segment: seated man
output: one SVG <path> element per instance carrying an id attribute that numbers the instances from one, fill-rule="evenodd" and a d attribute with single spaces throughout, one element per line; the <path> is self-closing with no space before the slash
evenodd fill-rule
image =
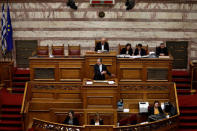
<path id="1" fill-rule="evenodd" d="M 109 45 L 105 38 L 103 38 L 102 37 L 101 42 L 97 43 L 95 49 L 95 51 L 102 50 L 102 51 L 106 50 L 109 51 Z"/>
<path id="2" fill-rule="evenodd" d="M 167 46 L 166 48 L 164 43 L 162 43 L 161 42 L 160 47 L 156 47 L 156 55 L 159 56 L 168 56 L 168 51 Z"/>
<path id="3" fill-rule="evenodd" d="M 142 44 L 138 44 L 136 49 L 135 50 L 134 54 L 135 56 L 139 55 L 142 56 L 146 55 L 146 51 L 142 48 Z"/>
<path id="4" fill-rule="evenodd" d="M 124 49 L 123 47 L 120 54 L 128 54 L 132 56 L 133 52 L 132 47 L 131 49 L 131 44 L 129 43 L 127 44 L 126 45 Z"/>
<path id="5" fill-rule="evenodd" d="M 114 75 L 110 73 L 107 69 L 107 67 L 103 64 L 102 63 L 102 58 L 98 58 L 97 61 L 97 62 L 94 66 L 94 80 L 105 80 L 105 74 L 108 74 L 110 76 L 114 76 Z"/>
<path id="6" fill-rule="evenodd" d="M 95 117 L 96 118 L 92 119 L 91 118 L 90 125 L 103 125 L 104 124 L 102 119 L 101 119 L 99 114 L 97 113 L 96 112 Z"/>
<path id="7" fill-rule="evenodd" d="M 64 121 L 63 124 L 74 125 L 79 125 L 79 121 L 78 121 L 77 117 L 74 116 L 74 110 L 73 112 L 72 110 L 68 112 L 68 115 Z"/>

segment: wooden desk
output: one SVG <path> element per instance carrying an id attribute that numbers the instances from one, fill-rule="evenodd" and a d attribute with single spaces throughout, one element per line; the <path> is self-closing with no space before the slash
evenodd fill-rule
<path id="1" fill-rule="evenodd" d="M 73 81 L 82 81 L 83 77 L 84 59 L 83 57 L 72 57 L 58 58 L 40 57 L 32 57 L 28 60 L 30 60 L 30 80 L 33 81 Z"/>
<path id="2" fill-rule="evenodd" d="M 152 81 L 167 81 L 171 82 L 172 80 L 172 58 L 136 58 L 138 59 L 130 58 L 117 58 L 117 72 L 118 76 L 117 76 L 120 82 L 124 82 L 139 81 L 143 82 Z"/>
<path id="3" fill-rule="evenodd" d="M 117 53 L 115 52 L 98 53 L 95 52 L 86 52 L 85 57 L 85 71 L 86 69 L 84 76 L 86 78 L 88 78 L 93 79 L 94 75 L 94 65 L 95 65 L 98 58 L 102 58 L 103 60 L 103 62 L 102 63 L 106 65 L 108 70 L 113 74 L 116 74 L 116 57 Z M 106 77 L 106 79 L 109 79 L 110 78 L 107 74 Z"/>
<path id="4" fill-rule="evenodd" d="M 14 66 L 13 61 L 0 61 L 0 84 L 2 84 L 2 86 L 8 87 L 12 87 L 12 78 L 13 70 Z"/>
<path id="5" fill-rule="evenodd" d="M 82 88 L 83 104 L 83 108 L 86 109 L 117 109 L 117 98 L 119 97 L 118 88 L 118 80 L 116 79 L 112 80 L 115 81 L 115 84 L 111 84 L 98 82 L 93 82 L 93 84 L 91 85 L 87 85 L 86 83 L 87 79 L 84 79 L 83 82 Z"/>

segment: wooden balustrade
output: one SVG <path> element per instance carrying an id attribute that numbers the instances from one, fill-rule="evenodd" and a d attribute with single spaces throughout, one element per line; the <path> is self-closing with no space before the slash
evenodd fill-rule
<path id="1" fill-rule="evenodd" d="M 99 129 L 99 131 L 151 131 L 175 131 L 178 125 L 178 118 L 179 114 L 176 115 L 165 119 L 164 119 L 153 122 L 144 123 L 140 124 L 125 126 L 106 125 L 98 126 L 86 125 L 80 126 L 76 126 L 68 125 L 57 123 L 47 121 L 34 118 L 32 127 L 33 127 L 35 131 L 49 131 L 54 130 L 59 131 L 63 130 L 76 131 L 94 131 L 94 129 Z"/>
<path id="2" fill-rule="evenodd" d="M 111 124 L 108 129 L 102 128 L 103 129 L 98 128 L 103 131 L 121 130 L 127 130 L 151 128 L 158 128 L 158 125 L 162 125 L 169 128 L 175 128 L 179 114 L 179 110 L 176 91 L 176 85 L 171 82 L 124 82 L 118 83 L 118 80 L 115 80 L 115 84 L 111 86 L 104 83 L 98 83 L 90 85 L 85 85 L 85 82 L 38 82 L 32 81 L 27 83 L 26 85 L 23 103 L 22 107 L 21 112 L 24 116 L 24 120 L 25 130 L 27 130 L 28 123 L 32 123 L 32 118 L 37 118 L 49 122 L 58 122 L 62 123 L 66 115 L 69 110 L 74 110 L 80 117 L 80 125 L 85 125 L 80 129 L 82 130 L 94 131 L 95 126 L 87 126 L 94 115 L 94 114 L 99 113 L 104 120 L 104 124 L 107 125 Z M 139 110 L 138 103 L 146 101 L 152 104 L 155 100 L 159 100 L 161 102 L 170 102 L 176 107 L 177 111 L 177 115 L 169 118 L 170 119 L 164 119 L 155 123 L 140 124 L 128 126 L 116 127 L 115 126 L 120 119 L 119 117 L 120 115 L 115 104 L 120 97 L 124 100 L 124 108 L 130 109 L 128 113 L 131 115 L 138 114 Z M 94 98 L 96 102 L 91 101 L 91 99 L 86 101 L 85 107 L 83 106 L 85 101 L 83 101 L 84 96 L 86 98 Z M 104 102 L 107 102 L 111 104 L 110 108 L 107 107 Z M 147 120 L 138 120 L 138 123 L 144 122 Z M 58 127 L 59 129 L 59 124 L 55 123 Z M 60 124 L 60 126 L 66 126 L 64 125 Z M 85 88 L 85 92 L 83 91 Z"/>

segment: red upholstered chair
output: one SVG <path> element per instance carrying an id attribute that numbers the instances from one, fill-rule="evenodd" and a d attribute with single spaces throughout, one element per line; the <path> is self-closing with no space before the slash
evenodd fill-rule
<path id="1" fill-rule="evenodd" d="M 71 56 L 80 56 L 81 54 L 80 45 L 76 46 L 70 46 L 68 43 L 68 55 Z"/>
<path id="2" fill-rule="evenodd" d="M 119 119 L 119 124 L 120 126 L 127 125 L 132 125 L 137 124 L 137 116 L 138 115 L 134 114 L 132 115 L 131 115 L 120 120 Z"/>
<path id="3" fill-rule="evenodd" d="M 52 44 L 52 54 L 53 56 L 64 57 L 64 45 L 60 46 L 53 46 Z"/>
<path id="4" fill-rule="evenodd" d="M 48 57 L 49 55 L 49 50 L 48 45 L 46 46 L 38 46 L 37 49 L 37 56 L 43 56 Z"/>

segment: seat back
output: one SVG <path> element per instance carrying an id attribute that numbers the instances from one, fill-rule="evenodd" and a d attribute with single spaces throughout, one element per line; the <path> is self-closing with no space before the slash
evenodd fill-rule
<path id="1" fill-rule="evenodd" d="M 118 47 L 118 51 L 120 55 L 122 49 L 125 48 L 125 45 L 120 45 L 119 43 Z"/>
<path id="2" fill-rule="evenodd" d="M 70 46 L 68 43 L 68 55 L 76 56 L 80 56 L 81 54 L 81 52 L 80 45 L 76 46 Z"/>
<path id="3" fill-rule="evenodd" d="M 46 46 L 38 46 L 37 49 L 37 56 L 43 56 L 48 57 L 49 55 L 49 49 L 48 45 Z"/>
<path id="4" fill-rule="evenodd" d="M 146 51 L 146 55 L 148 55 L 149 54 L 148 45 L 144 46 L 141 47 Z M 136 47 L 137 49 L 137 44 Z"/>
<path id="5" fill-rule="evenodd" d="M 53 46 L 52 44 L 52 55 L 55 56 L 64 57 L 64 45 L 60 46 Z"/>

